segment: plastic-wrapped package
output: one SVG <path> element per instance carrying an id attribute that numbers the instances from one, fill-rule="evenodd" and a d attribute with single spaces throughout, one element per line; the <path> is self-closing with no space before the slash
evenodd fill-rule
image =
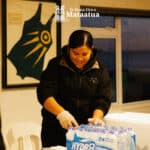
<path id="1" fill-rule="evenodd" d="M 68 132 L 66 134 L 66 142 L 67 150 L 135 150 L 136 144 L 136 135 L 133 130 L 132 128 L 127 128 L 104 125 L 106 126 L 103 126 L 83 125 L 85 124 L 81 125 L 77 128 L 69 128 Z"/>

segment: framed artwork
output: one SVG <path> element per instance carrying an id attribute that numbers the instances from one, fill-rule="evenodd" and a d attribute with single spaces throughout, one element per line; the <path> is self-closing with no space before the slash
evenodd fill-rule
<path id="1" fill-rule="evenodd" d="M 53 0 L 35 0 L 2 0 L 2 60 L 2 88 L 27 87 L 36 86 L 39 81 L 41 73 L 47 65 L 49 60 L 59 54 L 60 45 L 61 39 L 60 40 L 61 34 L 60 30 L 61 28 L 60 22 L 56 18 L 56 7 L 60 7 L 60 1 L 57 2 Z"/>

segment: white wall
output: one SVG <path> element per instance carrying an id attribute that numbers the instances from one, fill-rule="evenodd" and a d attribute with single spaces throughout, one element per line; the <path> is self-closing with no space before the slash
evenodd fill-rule
<path id="1" fill-rule="evenodd" d="M 2 127 L 3 131 L 12 123 L 18 121 L 29 121 L 41 123 L 41 116 L 40 111 L 41 107 L 37 101 L 35 90 L 35 88 L 31 88 L 11 89 L 2 89 L 0 86 L 0 108 L 2 120 Z M 123 1 L 117 0 L 101 0 L 101 2 L 98 1 L 100 0 L 92 0 L 92 5 L 107 7 L 107 6 L 111 7 L 124 7 L 146 9 L 150 9 L 150 1 L 148 0 L 127 0 Z M 69 34 L 75 29 L 79 27 L 79 23 L 78 19 L 73 18 L 75 19 L 72 19 L 67 22 L 63 22 L 62 25 L 62 44 L 66 44 L 68 39 Z M 68 8 L 74 7 L 78 7 L 79 5 L 79 0 L 75 0 L 72 4 L 70 0 L 62 0 L 62 3 Z M 0 56 L 0 70 L 2 70 L 2 59 L 1 61 L 2 55 L 2 46 L 1 39 L 2 41 L 2 36 L 0 35 L 0 51 L 1 49 Z M 0 33 L 1 35 L 2 30 L 1 29 L 2 21 L 1 14 L 1 10 L 0 12 Z M 87 0 L 82 0 L 82 3 L 85 4 L 87 3 Z M 2 83 L 2 81 L 1 74 L 0 77 L 0 83 Z M 0 1 L 0 7 L 2 2 L 3 1 Z"/>

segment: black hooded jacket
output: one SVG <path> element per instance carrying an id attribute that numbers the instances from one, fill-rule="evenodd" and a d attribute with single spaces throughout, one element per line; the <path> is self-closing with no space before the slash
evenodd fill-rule
<path id="1" fill-rule="evenodd" d="M 53 96 L 57 101 L 60 105 L 61 105 L 73 115 L 76 119 L 78 123 L 86 123 L 88 118 L 93 116 L 92 115 L 93 111 L 96 109 L 101 109 L 104 113 L 104 115 L 106 115 L 110 107 L 111 101 L 111 81 L 107 70 L 104 64 L 99 60 L 98 61 L 96 54 L 97 52 L 94 48 L 92 57 L 82 71 L 76 68 L 69 58 L 66 50 L 64 50 L 62 55 L 52 59 L 49 63 L 47 67 L 43 72 L 41 76 L 40 84 L 39 84 L 37 89 L 38 101 L 40 102 L 41 106 L 47 98 Z M 53 115 L 43 108 L 42 113 L 43 117 L 56 119 Z"/>

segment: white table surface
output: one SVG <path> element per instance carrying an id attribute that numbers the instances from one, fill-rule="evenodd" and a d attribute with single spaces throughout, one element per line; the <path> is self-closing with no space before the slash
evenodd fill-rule
<path id="1" fill-rule="evenodd" d="M 113 113 L 107 114 L 105 118 L 106 124 L 110 125 L 126 127 L 132 127 L 136 134 L 136 141 L 137 145 L 136 146 L 136 150 L 150 150 L 150 113 L 144 113 L 126 112 L 122 112 L 118 113 Z"/>

